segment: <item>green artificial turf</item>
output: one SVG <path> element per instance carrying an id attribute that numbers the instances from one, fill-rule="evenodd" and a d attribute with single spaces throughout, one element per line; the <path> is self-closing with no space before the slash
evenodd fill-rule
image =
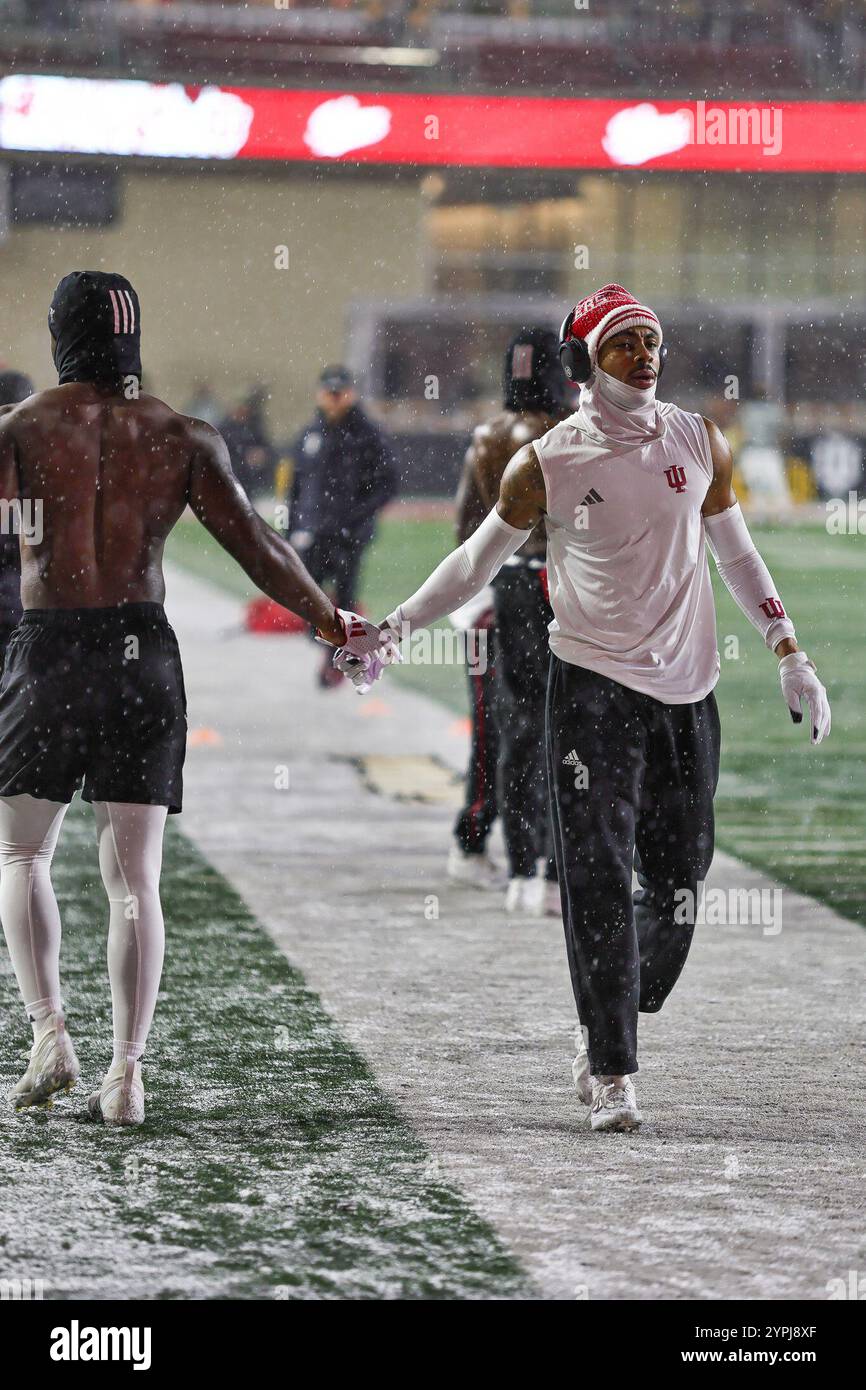
<path id="1" fill-rule="evenodd" d="M 771 532 L 761 527 L 752 530 L 798 632 L 798 641 L 816 663 L 829 694 L 833 723 L 831 736 L 816 748 L 809 743 L 806 716 L 802 725 L 794 726 L 781 697 L 775 656 L 766 649 L 714 573 L 722 670 L 717 692 L 722 722 L 722 774 L 716 805 L 719 844 L 733 854 L 862 923 L 866 921 L 866 661 L 866 613 L 863 596 L 866 573 L 866 544 L 861 536 L 828 536 L 823 528 L 799 526 Z M 726 639 L 731 634 L 739 639 L 739 658 L 725 659 Z"/>
<path id="2" fill-rule="evenodd" d="M 441 1171 L 312 993 L 228 885 L 169 822 L 163 890 L 169 934 L 165 976 L 144 1071 L 151 1091 L 146 1125 L 139 1131 L 108 1131 L 86 1118 L 85 1098 L 110 1060 L 110 1008 L 105 971 L 106 905 L 98 878 L 90 810 L 76 803 L 67 818 L 53 872 L 64 921 L 63 969 L 69 1021 L 83 1067 L 82 1086 L 45 1113 L 1 1114 L 4 1161 L 0 1168 L 0 1281 L 41 1281 L 46 1298 L 508 1298 L 534 1296 L 526 1275 Z M 722 670 L 717 691 L 723 722 L 722 776 L 716 804 L 719 846 L 863 922 L 866 722 L 863 585 L 866 552 L 859 536 L 834 537 L 804 525 L 773 532 L 755 527 L 755 535 L 805 645 L 829 687 L 834 719 L 832 738 L 818 750 L 809 745 L 805 726 L 793 726 L 780 697 L 775 663 L 715 577 Z M 388 520 L 365 558 L 362 593 L 366 610 L 378 616 L 412 591 L 454 543 L 448 522 Z M 184 521 L 170 539 L 168 558 L 242 598 L 255 591 L 198 524 Z M 0 970 L 0 1083 L 5 1091 L 24 1067 L 29 1038 L 5 953 Z M 463 668 L 408 664 L 387 677 L 416 684 L 463 714 L 467 711 Z"/>
<path id="3" fill-rule="evenodd" d="M 63 828 L 53 876 L 64 922 L 63 978 L 69 1026 L 82 1063 L 82 1082 L 48 1112 L 0 1113 L 3 1159 L 0 1169 L 0 1280 L 42 1281 L 45 1298 L 463 1299 L 533 1297 L 527 1280 L 493 1234 L 452 1187 L 311 992 L 231 889 L 169 821 L 162 892 L 168 929 L 165 974 L 144 1070 L 150 1094 L 146 1123 L 140 1130 L 108 1130 L 87 1118 L 85 1101 L 111 1059 L 111 1018 L 105 966 L 106 903 L 97 871 L 92 812 L 76 800 Z M 4 951 L 0 987 L 0 1079 L 4 1093 L 24 1068 L 29 1035 Z"/>
<path id="4" fill-rule="evenodd" d="M 820 525 L 802 524 L 774 529 L 754 525 L 753 533 L 797 628 L 799 640 L 819 666 L 834 708 L 832 737 L 817 749 L 810 746 L 804 725 L 794 727 L 782 702 L 774 658 L 736 607 L 710 564 L 716 596 L 722 671 L 717 691 L 723 726 L 722 776 L 716 803 L 718 845 L 861 922 L 866 921 L 866 768 L 866 678 L 864 586 L 866 579 L 866 541 L 858 535 L 830 536 Z M 382 616 L 415 589 L 454 544 L 450 521 L 390 519 L 381 522 L 376 540 L 366 554 L 362 576 L 362 602 L 371 616 Z M 252 594 L 252 587 L 197 523 L 184 522 L 174 533 L 167 551 L 169 558 L 233 592 Z M 463 715 L 468 711 L 464 666 L 448 664 L 426 666 L 408 662 L 387 676 L 423 690 Z M 727 656 L 729 635 L 738 639 L 738 656 Z"/>

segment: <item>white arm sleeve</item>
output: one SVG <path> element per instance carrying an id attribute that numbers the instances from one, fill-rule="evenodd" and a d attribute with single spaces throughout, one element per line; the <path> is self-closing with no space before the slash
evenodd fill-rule
<path id="1" fill-rule="evenodd" d="M 396 633 L 402 633 L 404 623 L 413 628 L 424 627 L 441 617 L 458 609 L 488 584 L 506 561 L 526 540 L 530 530 L 513 527 L 502 519 L 495 506 L 474 533 L 459 547 L 445 558 L 415 593 L 384 620 Z"/>
<path id="2" fill-rule="evenodd" d="M 761 633 L 767 646 L 772 650 L 784 637 L 795 637 L 794 625 L 787 616 L 769 572 L 754 544 L 738 503 L 723 512 L 703 518 L 707 542 L 716 562 L 719 573 L 735 601 L 746 616 Z"/>

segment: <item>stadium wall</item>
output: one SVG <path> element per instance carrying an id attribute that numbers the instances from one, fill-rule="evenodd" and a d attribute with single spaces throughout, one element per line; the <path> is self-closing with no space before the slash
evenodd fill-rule
<path id="1" fill-rule="evenodd" d="M 347 306 L 360 287 L 386 304 L 424 292 L 423 209 L 415 178 L 389 176 L 385 209 L 381 179 L 340 176 L 316 181 L 308 174 L 243 171 L 157 172 L 152 166 L 121 171 L 120 216 L 109 227 L 69 228 L 12 225 L 0 248 L 0 359 L 30 374 L 41 388 L 54 382 L 47 327 L 47 309 L 56 281 L 71 269 L 98 268 L 120 271 L 132 280 L 141 295 L 145 387 L 182 409 L 196 384 L 205 380 L 226 401 L 237 399 L 252 382 L 272 388 L 269 417 L 276 435 L 292 430 L 308 412 L 320 366 L 344 355 Z M 275 248 L 288 248 L 288 269 L 275 268 Z"/>

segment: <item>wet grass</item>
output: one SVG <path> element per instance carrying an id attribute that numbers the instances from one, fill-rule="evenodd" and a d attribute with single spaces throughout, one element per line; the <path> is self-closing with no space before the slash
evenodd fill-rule
<path id="1" fill-rule="evenodd" d="M 782 702 L 774 658 L 731 599 L 710 562 L 716 596 L 722 672 L 716 691 L 723 727 L 722 778 L 716 802 L 718 845 L 729 852 L 860 922 L 866 922 L 866 775 L 866 603 L 866 538 L 857 535 L 830 536 L 817 524 L 771 529 L 756 525 L 751 529 L 796 625 L 800 642 L 816 662 L 832 697 L 833 733 L 817 750 L 810 746 L 804 726 L 793 726 Z M 447 520 L 384 520 L 364 562 L 362 594 L 368 613 L 382 615 L 415 589 L 453 545 L 453 529 Z M 196 522 L 176 531 L 170 557 L 206 577 L 238 592 L 246 582 Z M 423 690 L 463 715 L 468 709 L 463 667 L 406 664 L 387 676 Z"/>
<path id="2" fill-rule="evenodd" d="M 2 1114 L 0 1279 L 42 1279 L 46 1298 L 511 1298 L 532 1295 L 522 1271 L 452 1185 L 378 1086 L 361 1056 L 344 1040 L 318 1000 L 223 881 L 169 822 L 162 893 L 169 933 L 165 976 L 145 1067 L 149 1118 L 139 1131 L 109 1131 L 86 1118 L 86 1096 L 110 1061 L 110 1007 L 105 970 L 105 914 L 89 809 L 75 803 L 64 828 L 54 876 L 64 922 L 63 968 L 69 1023 L 83 1067 L 80 1088 L 44 1113 Z M 0 1081 L 5 1092 L 22 1069 L 28 1041 L 11 972 L 5 963 L 0 982 Z"/>
<path id="3" fill-rule="evenodd" d="M 828 536 L 822 528 L 799 527 L 771 533 L 755 527 L 756 540 L 796 626 L 799 643 L 814 660 L 830 695 L 833 723 L 831 737 L 816 748 L 811 746 L 805 723 L 795 727 L 782 701 L 775 661 L 714 574 L 722 670 L 717 692 L 722 721 L 722 780 L 716 802 L 719 846 L 783 882 L 824 902 L 851 919 L 866 924 L 866 776 L 866 607 L 863 600 L 866 559 L 866 542 L 860 536 Z M 725 658 L 726 637 L 738 638 L 738 657 Z"/>

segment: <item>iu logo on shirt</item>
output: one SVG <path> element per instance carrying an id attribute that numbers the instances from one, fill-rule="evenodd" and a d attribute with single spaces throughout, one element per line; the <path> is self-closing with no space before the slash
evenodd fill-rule
<path id="1" fill-rule="evenodd" d="M 685 468 L 680 465 L 675 465 L 665 469 L 665 475 L 667 479 L 669 487 L 673 489 L 678 493 L 683 493 L 686 489 L 686 475 Z"/>
<path id="2" fill-rule="evenodd" d="M 768 618 L 784 618 L 786 614 L 781 601 L 775 597 L 769 597 L 760 604 L 760 608 Z"/>

